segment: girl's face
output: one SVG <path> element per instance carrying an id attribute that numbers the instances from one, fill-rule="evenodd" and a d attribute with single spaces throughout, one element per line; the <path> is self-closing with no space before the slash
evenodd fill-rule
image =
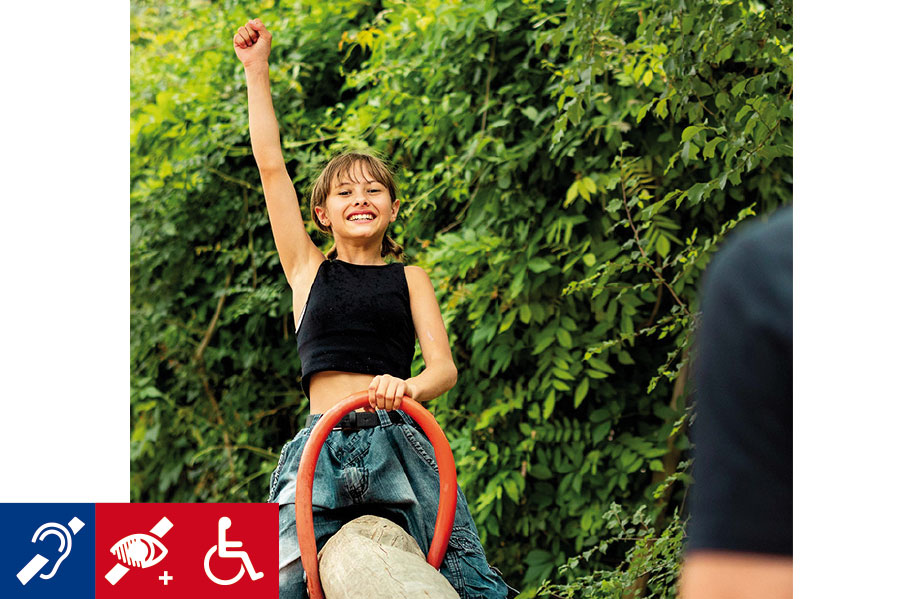
<path id="1" fill-rule="evenodd" d="M 337 176 L 331 183 L 324 207 L 320 206 L 315 207 L 316 215 L 321 223 L 330 228 L 335 238 L 374 238 L 380 242 L 390 223 L 396 219 L 399 208 L 399 199 L 392 202 L 387 187 L 374 178 L 363 163 L 356 163 L 348 174 Z"/>

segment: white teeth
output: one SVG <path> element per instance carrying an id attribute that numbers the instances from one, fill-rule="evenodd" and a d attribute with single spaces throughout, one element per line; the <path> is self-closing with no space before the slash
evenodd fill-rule
<path id="1" fill-rule="evenodd" d="M 369 214 L 358 214 L 350 217 L 349 220 L 353 221 L 362 220 L 373 220 L 374 218 L 375 217 Z"/>

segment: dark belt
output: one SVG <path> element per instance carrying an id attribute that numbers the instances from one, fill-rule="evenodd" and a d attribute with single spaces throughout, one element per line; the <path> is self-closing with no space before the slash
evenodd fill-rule
<path id="1" fill-rule="evenodd" d="M 344 416 L 332 430 L 357 430 L 376 427 L 381 423 L 378 414 L 369 412 L 358 412 L 354 411 Z M 404 421 L 400 413 L 392 410 L 388 412 L 388 417 L 391 423 L 396 424 L 402 424 Z M 311 426 L 314 416 L 312 414 L 307 417 L 306 424 L 307 428 Z"/>

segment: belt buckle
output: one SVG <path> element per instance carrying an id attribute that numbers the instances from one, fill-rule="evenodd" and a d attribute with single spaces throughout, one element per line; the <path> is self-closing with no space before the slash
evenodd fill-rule
<path id="1" fill-rule="evenodd" d="M 351 411 L 341 419 L 341 420 L 338 424 L 333 430 L 349 431 L 353 431 L 358 430 L 357 423 L 357 411 Z M 343 422 L 346 420 L 346 423 Z"/>

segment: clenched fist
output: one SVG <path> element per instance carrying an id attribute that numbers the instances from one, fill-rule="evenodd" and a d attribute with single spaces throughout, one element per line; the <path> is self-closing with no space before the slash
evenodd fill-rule
<path id="1" fill-rule="evenodd" d="M 247 24 L 239 28 L 233 39 L 234 48 L 237 56 L 245 68 L 253 64 L 267 62 L 271 48 L 272 35 L 258 18 L 247 22 Z"/>

